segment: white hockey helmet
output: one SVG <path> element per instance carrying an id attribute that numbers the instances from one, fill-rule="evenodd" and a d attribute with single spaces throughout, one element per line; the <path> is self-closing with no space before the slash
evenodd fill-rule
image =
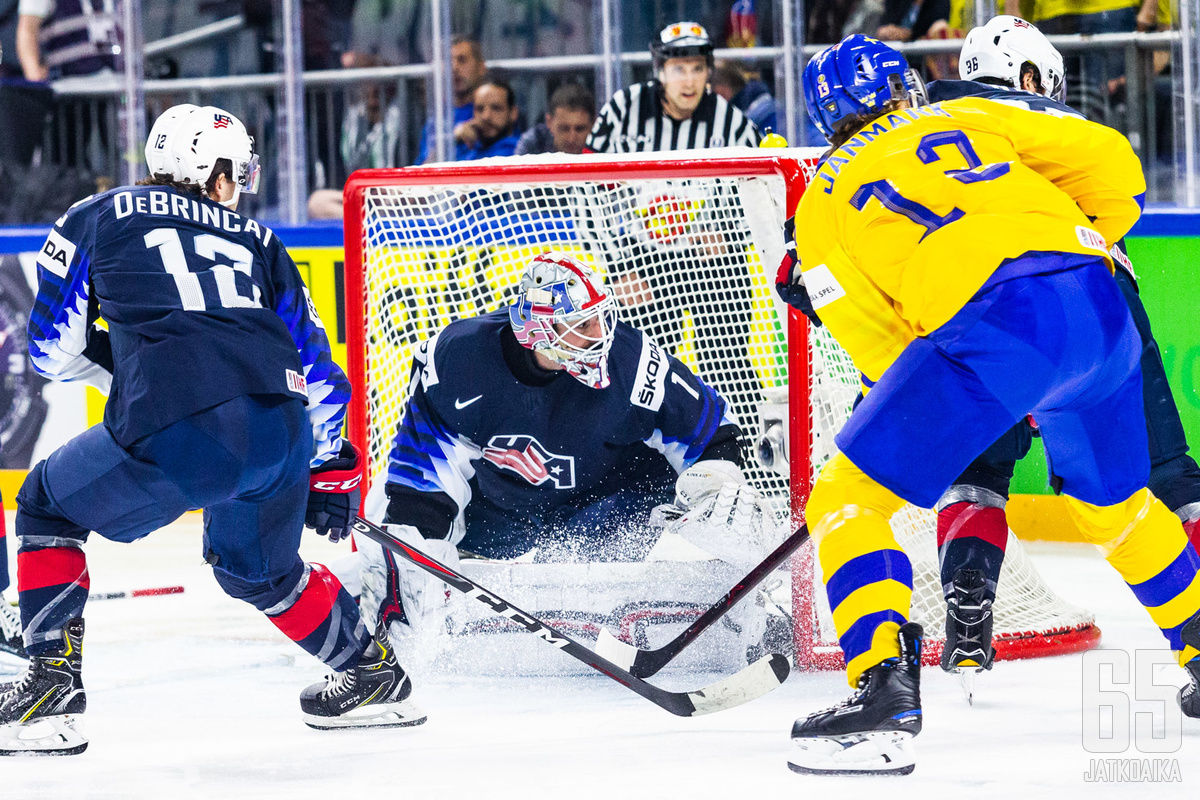
<path id="1" fill-rule="evenodd" d="M 972 29 L 967 35 L 959 57 L 959 70 L 961 79 L 976 81 L 985 78 L 997 80 L 1015 89 L 1021 89 L 1021 71 L 1026 62 L 1037 69 L 1043 95 L 1055 99 L 1061 99 L 1064 79 L 1063 57 L 1034 25 L 1018 17 L 1007 15 L 999 15 L 989 20 L 985 25 Z"/>
<path id="2" fill-rule="evenodd" d="M 172 172 L 176 181 L 204 187 L 211 176 L 218 159 L 224 158 L 231 162 L 235 189 L 234 197 L 226 205 L 235 206 L 240 192 L 256 193 L 261 175 L 258 157 L 254 152 L 254 142 L 242 122 L 228 112 L 213 106 L 205 106 L 192 109 L 178 120 L 173 133 L 172 153 L 173 157 Z"/>
<path id="3" fill-rule="evenodd" d="M 150 175 L 168 174 L 174 176 L 173 134 L 177 121 L 199 106 L 186 103 L 170 107 L 156 119 L 149 133 L 145 147 L 145 153 L 148 170 Z"/>
<path id="4" fill-rule="evenodd" d="M 547 251 L 533 258 L 525 268 L 518 287 L 518 298 L 509 308 L 510 323 L 518 342 L 523 346 L 547 357 L 563 366 L 567 372 L 586 386 L 601 389 L 609 386 L 608 355 L 614 339 L 616 323 L 616 303 L 610 291 L 596 271 L 573 255 L 558 251 Z"/>

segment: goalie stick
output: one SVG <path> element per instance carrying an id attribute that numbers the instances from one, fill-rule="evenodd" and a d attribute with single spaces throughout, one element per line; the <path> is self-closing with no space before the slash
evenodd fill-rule
<path id="1" fill-rule="evenodd" d="M 707 687 L 689 692 L 672 692 L 652 685 L 631 674 L 587 647 L 506 601 L 462 574 L 453 570 L 392 536 L 383 529 L 358 517 L 351 524 L 355 532 L 370 539 L 511 620 L 556 648 L 593 668 L 658 706 L 678 716 L 699 716 L 735 707 L 755 699 L 778 687 L 790 673 L 790 663 L 786 657 L 776 654 L 765 656 L 733 675 Z"/>
<path id="2" fill-rule="evenodd" d="M 670 642 L 657 649 L 643 650 L 620 640 L 602 627 L 597 641 L 596 652 L 636 677 L 645 678 L 652 676 L 677 656 L 708 628 L 726 614 L 809 538 L 807 526 L 803 526 L 787 538 L 768 556 Z"/>

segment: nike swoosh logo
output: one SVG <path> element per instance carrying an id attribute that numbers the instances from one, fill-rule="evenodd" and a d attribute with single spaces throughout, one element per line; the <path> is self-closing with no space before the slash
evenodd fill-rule
<path id="1" fill-rule="evenodd" d="M 479 400 L 484 396 L 482 394 L 464 402 L 456 399 L 455 404 L 455 408 L 459 410 L 463 409 L 469 406 Z"/>

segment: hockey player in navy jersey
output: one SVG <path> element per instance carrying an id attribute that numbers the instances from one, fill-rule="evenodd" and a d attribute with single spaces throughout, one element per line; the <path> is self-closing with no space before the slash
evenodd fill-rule
<path id="1" fill-rule="evenodd" d="M 374 485 L 367 503 L 367 515 L 438 559 L 455 561 L 460 550 L 489 558 L 513 558 L 536 548 L 537 560 L 628 561 L 644 558 L 661 531 L 648 523 L 652 508 L 675 501 L 684 514 L 671 528 L 716 557 L 730 560 L 765 549 L 764 540 L 774 535 L 773 517 L 741 473 L 740 430 L 722 397 L 645 334 L 617 320 L 614 299 L 595 271 L 572 255 L 554 251 L 534 257 L 521 278 L 516 302 L 495 312 L 451 323 L 423 345 L 415 358 L 412 389 L 390 453 L 387 481 Z M 384 622 L 421 625 L 436 614 L 443 596 L 441 586 L 369 542 L 359 542 L 365 552 L 363 610 L 379 608 Z"/>
<path id="2" fill-rule="evenodd" d="M 947 643 L 942 655 L 942 668 L 965 675 L 969 697 L 971 673 L 991 667 L 994 652 L 991 642 L 993 604 L 1008 536 L 1008 525 L 1004 510 L 1016 461 L 1029 452 L 1034 431 L 1028 419 L 1017 424 L 971 464 L 939 500 L 937 532 L 942 584 L 948 606 Z M 1063 58 L 1038 29 L 1020 18 L 1001 15 L 968 33 L 959 60 L 961 80 L 934 81 L 926 87 L 930 103 L 970 96 L 979 97 L 1048 114 L 1083 117 L 1059 101 L 1063 84 Z M 1135 321 L 1142 345 L 1141 367 L 1151 469 L 1147 487 L 1179 517 L 1195 549 L 1200 550 L 1200 469 L 1188 453 L 1188 445 L 1149 319 L 1139 296 L 1134 269 L 1121 240 L 1111 250 L 1116 280 Z"/>
<path id="3" fill-rule="evenodd" d="M 251 140 L 240 121 L 217 107 L 170 110 L 146 143 L 151 180 L 84 199 L 58 219 L 37 259 L 39 288 L 28 328 L 31 358 L 39 372 L 54 379 L 87 382 L 109 393 L 104 419 L 33 467 L 17 498 L 18 590 L 29 668 L 14 682 L 0 686 L 0 753 L 81 753 L 88 744 L 74 723 L 87 704 L 81 677 L 82 614 L 90 583 L 83 545 L 91 530 L 112 541 L 132 542 L 169 523 L 189 509 L 204 509 L 204 555 L 224 591 L 261 609 L 281 631 L 335 672 L 300 695 L 305 722 L 316 728 L 417 724 L 425 719 L 405 702 L 412 687 L 386 640 L 364 625 L 353 600 L 324 565 L 304 563 L 296 553 L 305 522 L 333 540 L 344 536 L 358 507 L 359 455 L 340 433 L 350 387 L 331 357 L 326 334 L 293 262 L 271 230 L 235 212 L 241 191 L 254 192 L 260 175 Z M 37 737 L 33 724 L 49 721 L 52 733 Z"/>

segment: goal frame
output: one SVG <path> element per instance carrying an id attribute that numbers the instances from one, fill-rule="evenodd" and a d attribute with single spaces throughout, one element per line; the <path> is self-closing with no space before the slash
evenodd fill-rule
<path id="1" fill-rule="evenodd" d="M 368 189 L 387 186 L 452 187 L 467 184 L 568 184 L 578 181 L 662 180 L 698 178 L 774 177 L 784 180 L 786 210 L 795 210 L 814 170 L 812 151 L 765 150 L 738 155 L 664 157 L 660 154 L 595 155 L 532 161 L 500 159 L 393 169 L 360 170 L 352 174 L 344 189 L 345 297 L 347 364 L 353 392 L 348 415 L 349 437 L 357 444 L 369 443 L 370 423 L 366 381 L 367 287 L 365 283 L 364 194 Z M 811 490 L 814 440 L 810 398 L 813 383 L 809 320 L 790 306 L 784 324 L 787 342 L 788 450 L 790 468 L 789 505 L 792 531 L 804 522 L 804 508 Z M 840 669 L 845 665 L 837 642 L 822 641 L 817 609 L 813 546 L 805 546 L 792 557 L 792 606 L 796 669 Z M 1079 652 L 1097 645 L 1101 631 L 1092 624 L 1077 628 L 1003 632 L 994 639 L 998 659 L 1021 659 Z M 922 651 L 925 664 L 938 663 L 942 645 L 942 631 L 929 631 L 929 643 Z M 363 480 L 365 494 L 371 481 L 370 464 Z"/>

